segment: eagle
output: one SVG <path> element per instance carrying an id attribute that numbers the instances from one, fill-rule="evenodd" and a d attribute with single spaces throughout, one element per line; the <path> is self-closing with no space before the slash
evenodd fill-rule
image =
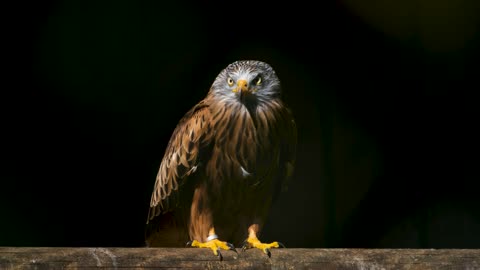
<path id="1" fill-rule="evenodd" d="M 230 64 L 218 74 L 205 97 L 185 114 L 174 130 L 167 146 L 157 174 L 151 197 L 145 233 L 146 245 L 150 247 L 171 247 L 186 246 L 211 249 L 216 256 L 222 257 L 220 250 L 232 250 L 236 252 L 235 247 L 242 245 L 242 250 L 253 248 L 259 249 L 269 256 L 271 248 L 284 247 L 280 242 L 264 243 L 259 240 L 260 233 L 265 223 L 272 205 L 292 176 L 295 163 L 297 138 L 297 130 L 293 114 L 283 100 L 280 81 L 272 67 L 265 62 L 253 60 L 240 60 Z"/>

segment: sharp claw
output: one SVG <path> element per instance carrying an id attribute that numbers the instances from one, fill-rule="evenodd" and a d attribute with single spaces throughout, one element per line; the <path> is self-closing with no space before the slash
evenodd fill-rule
<path id="1" fill-rule="evenodd" d="M 189 241 L 185 244 L 185 247 L 191 247 L 193 241 L 191 240 Z"/>
<path id="2" fill-rule="evenodd" d="M 223 257 L 221 253 L 220 248 L 217 248 L 217 256 L 218 256 L 220 261 L 224 260 L 223 259 Z"/>
<path id="3" fill-rule="evenodd" d="M 277 242 L 281 248 L 286 248 L 284 244 L 280 242 Z"/>
<path id="4" fill-rule="evenodd" d="M 242 245 L 242 252 L 245 252 L 246 249 L 248 249 L 248 244 L 247 240 L 245 240 Z"/>
<path id="5" fill-rule="evenodd" d="M 233 244 L 229 243 L 227 243 L 227 245 L 230 249 L 231 250 L 238 254 L 237 250 L 236 249 Z"/>
<path id="6" fill-rule="evenodd" d="M 267 248 L 263 251 L 269 256 L 267 257 L 271 258 L 271 253 L 269 248 Z"/>

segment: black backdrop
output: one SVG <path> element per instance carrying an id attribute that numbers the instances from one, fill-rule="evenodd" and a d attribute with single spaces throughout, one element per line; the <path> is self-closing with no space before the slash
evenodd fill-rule
<path id="1" fill-rule="evenodd" d="M 0 246 L 142 246 L 147 210 L 155 175 L 170 135 L 181 116 L 205 95 L 217 73 L 230 62 L 240 59 L 258 59 L 271 63 L 283 83 L 286 98 L 296 117 L 299 130 L 298 165 L 289 189 L 275 205 L 262 239 L 283 241 L 288 247 L 360 247 L 465 248 L 480 247 L 480 231 L 477 114 L 478 73 L 473 70 L 479 65 L 474 56 L 479 45 L 478 8 L 476 1 L 391 1 L 387 3 L 340 1 L 274 3 L 197 1 L 193 3 L 121 0 L 117 1 L 93 1 L 21 2 L 3 9 L 8 15 L 4 24 L 4 65 L 2 93 L 2 161 L 0 192 Z"/>

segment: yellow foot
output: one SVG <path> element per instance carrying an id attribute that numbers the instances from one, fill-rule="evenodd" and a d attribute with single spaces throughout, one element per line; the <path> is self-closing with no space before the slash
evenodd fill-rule
<path id="1" fill-rule="evenodd" d="M 208 248 L 212 250 L 214 254 L 214 255 L 218 256 L 220 260 L 224 259 L 220 251 L 221 249 L 226 250 L 231 250 L 237 253 L 235 247 L 231 244 L 227 242 L 221 241 L 217 239 L 213 239 L 204 243 L 194 240 L 187 243 L 187 246 L 190 246 L 200 248 Z"/>
<path id="2" fill-rule="evenodd" d="M 285 246 L 281 243 L 276 241 L 268 244 L 260 242 L 256 237 L 249 237 L 244 243 L 242 247 L 242 251 L 244 251 L 247 249 L 252 248 L 256 248 L 262 250 L 269 257 L 271 257 L 271 254 L 270 249 L 273 248 L 281 248 L 279 247 L 285 248 Z"/>

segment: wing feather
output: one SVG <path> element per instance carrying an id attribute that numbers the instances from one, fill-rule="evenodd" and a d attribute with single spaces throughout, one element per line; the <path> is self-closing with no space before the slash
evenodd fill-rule
<path id="1" fill-rule="evenodd" d="M 280 115 L 281 131 L 282 138 L 281 143 L 281 147 L 279 164 L 280 168 L 280 175 L 281 181 L 278 185 L 276 190 L 273 195 L 274 199 L 278 198 L 279 192 L 287 190 L 289 181 L 292 178 L 296 160 L 297 134 L 297 129 L 295 121 L 293 116 L 290 110 L 285 108 Z"/>
<path id="2" fill-rule="evenodd" d="M 297 129 L 295 121 L 290 111 L 286 111 L 284 122 L 285 123 L 287 132 L 284 141 L 282 149 L 282 157 L 283 155 L 282 161 L 284 165 L 285 180 L 283 185 L 285 189 L 287 182 L 293 175 L 293 171 L 295 166 L 296 158 L 297 136 Z"/>
<path id="3" fill-rule="evenodd" d="M 165 213 L 177 206 L 177 193 L 189 176 L 196 172 L 200 161 L 200 155 L 204 146 L 208 144 L 212 137 L 209 122 L 211 118 L 210 111 L 205 101 L 202 101 L 191 109 L 179 122 L 173 133 L 171 138 L 168 144 L 157 175 L 151 199 L 147 223 L 161 213 Z"/>

